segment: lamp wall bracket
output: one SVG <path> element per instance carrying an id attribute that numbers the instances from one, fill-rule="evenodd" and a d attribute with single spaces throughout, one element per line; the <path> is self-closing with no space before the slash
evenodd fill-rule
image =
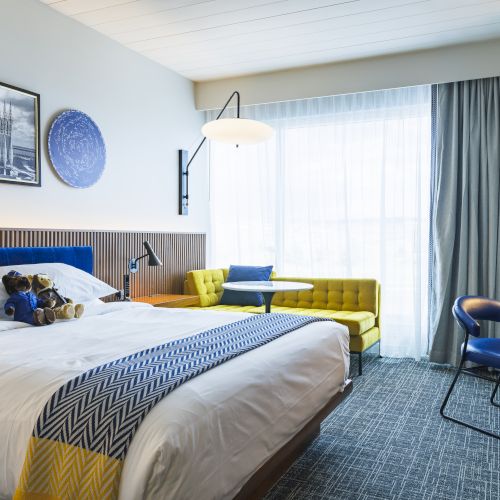
<path id="1" fill-rule="evenodd" d="M 188 161 L 188 151 L 184 150 L 178 150 L 179 158 L 178 162 L 179 164 L 179 215 L 188 215 L 189 209 L 188 210 L 189 200 L 189 183 L 188 179 L 189 173 L 189 166 L 207 139 L 205 136 L 196 149 L 192 156 Z M 234 91 L 224 105 L 215 120 L 219 120 L 222 115 L 228 106 L 232 99 L 236 96 L 237 104 L 237 118 L 240 118 L 240 95 L 238 91 Z"/>
<path id="2" fill-rule="evenodd" d="M 188 189 L 188 179 L 189 175 L 188 166 L 188 150 L 178 150 L 179 158 L 179 201 L 179 215 L 188 215 L 188 202 L 189 198 Z"/>

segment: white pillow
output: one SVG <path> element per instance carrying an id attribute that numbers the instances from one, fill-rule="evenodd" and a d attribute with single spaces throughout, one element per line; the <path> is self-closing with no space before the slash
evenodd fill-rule
<path id="1" fill-rule="evenodd" d="M 0 266 L 0 278 L 12 270 L 14 270 L 24 275 L 45 274 L 49 275 L 54 282 L 56 287 L 61 295 L 70 298 L 76 303 L 86 302 L 116 293 L 116 289 L 107 284 L 88 273 L 72 266 L 61 263 L 42 263 L 40 264 L 31 264 Z M 4 286 L 0 283 L 0 306 L 2 309 L 8 296 Z"/>

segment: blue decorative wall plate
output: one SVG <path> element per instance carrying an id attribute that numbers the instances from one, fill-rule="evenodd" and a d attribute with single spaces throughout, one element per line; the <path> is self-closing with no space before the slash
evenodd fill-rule
<path id="1" fill-rule="evenodd" d="M 104 140 L 98 127 L 90 117 L 81 111 L 73 110 L 68 110 L 57 116 L 51 126 L 48 137 L 48 148 L 51 161 L 56 171 L 63 181 L 75 188 L 86 188 L 91 186 L 99 180 L 105 168 L 106 152 Z"/>

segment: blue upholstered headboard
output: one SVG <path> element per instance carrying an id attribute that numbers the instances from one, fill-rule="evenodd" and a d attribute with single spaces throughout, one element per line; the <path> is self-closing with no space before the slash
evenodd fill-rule
<path id="1" fill-rule="evenodd" d="M 91 246 L 67 246 L 63 247 L 20 247 L 4 248 L 0 247 L 0 266 L 43 263 L 64 263 L 80 269 L 91 274 L 93 273 L 93 255 Z"/>

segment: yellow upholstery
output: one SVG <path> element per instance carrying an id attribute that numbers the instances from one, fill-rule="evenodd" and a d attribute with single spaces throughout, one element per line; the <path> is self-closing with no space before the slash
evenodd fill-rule
<path id="1" fill-rule="evenodd" d="M 313 279 L 309 278 L 281 277 L 274 280 L 301 282 L 314 284 L 314 288 L 311 290 L 296 292 L 279 292 L 274 295 L 273 304 L 288 307 L 297 307 L 319 309 L 326 309 L 338 311 L 367 311 L 378 314 L 378 284 L 376 280 L 368 279 Z"/>
<path id="2" fill-rule="evenodd" d="M 361 335 L 357 336 L 350 336 L 350 352 L 363 352 L 377 342 L 381 337 L 380 330 L 378 327 L 374 327 L 369 330 Z"/>
<path id="3" fill-rule="evenodd" d="M 362 352 L 371 346 L 380 339 L 380 285 L 375 279 L 342 279 L 278 277 L 273 273 L 272 280 L 307 282 L 313 284 L 313 290 L 294 292 L 278 292 L 274 295 L 272 311 L 293 314 L 300 314 L 330 318 L 348 327 L 350 335 L 350 346 L 352 352 Z M 227 277 L 228 269 L 193 270 L 186 274 L 185 292 L 192 295 L 200 295 L 200 309 L 244 312 L 253 313 L 264 313 L 264 307 L 244 306 L 231 306 L 219 305 L 220 298 L 223 292 L 222 284 Z"/>
<path id="4" fill-rule="evenodd" d="M 296 307 L 272 306 L 272 312 L 277 312 L 291 314 L 301 314 L 305 315 L 329 318 L 347 326 L 351 335 L 360 335 L 371 328 L 375 325 L 375 316 L 372 312 L 364 311 L 336 311 L 327 309 Z M 264 313 L 264 306 L 257 308 L 253 308 L 245 312 L 258 313 Z"/>
<path id="5" fill-rule="evenodd" d="M 184 284 L 184 293 L 191 295 L 198 295 L 200 299 L 200 307 L 206 307 L 215 306 L 219 304 L 223 292 L 222 283 L 224 283 L 228 275 L 229 269 L 224 268 L 222 269 L 200 270 L 189 271 L 186 275 L 186 278 Z M 271 278 L 275 278 L 275 274 L 273 271 Z"/>
<path id="6" fill-rule="evenodd" d="M 186 274 L 185 291 L 187 294 L 194 295 L 198 295 L 200 298 L 200 306 L 205 307 L 214 306 L 219 304 L 220 298 L 223 292 L 222 285 L 228 274 L 228 269 L 214 269 L 210 270 L 199 270 L 191 271 Z"/>

